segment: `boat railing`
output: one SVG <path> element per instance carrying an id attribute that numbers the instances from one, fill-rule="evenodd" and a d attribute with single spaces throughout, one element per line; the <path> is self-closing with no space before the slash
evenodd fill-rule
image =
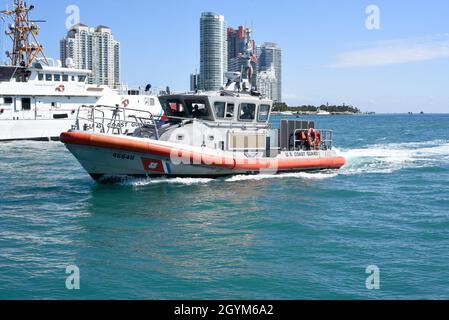
<path id="1" fill-rule="evenodd" d="M 155 117 L 150 111 L 121 107 L 115 107 L 100 105 L 92 106 L 84 105 L 79 107 L 75 124 L 74 129 L 81 131 L 88 131 L 94 133 L 121 135 L 130 135 L 137 129 L 141 129 L 146 127 L 154 129 L 157 137 L 158 135 L 158 125 L 157 124 L 161 117 Z"/>
<path id="2" fill-rule="evenodd" d="M 119 85 L 115 86 L 113 89 L 121 95 L 125 95 L 144 96 L 158 96 L 163 94 L 166 93 L 165 89 L 159 88 L 158 87 L 154 88 L 143 88 L 139 86 Z"/>
<path id="3" fill-rule="evenodd" d="M 216 128 L 221 129 L 228 129 L 230 130 L 239 128 L 245 130 L 250 130 L 269 129 L 271 124 L 267 123 L 258 123 L 248 122 L 248 123 L 228 121 L 217 121 L 209 119 L 205 119 L 188 117 L 180 117 L 165 115 L 164 117 L 167 122 L 177 122 L 182 125 L 190 124 L 191 123 L 202 124 L 212 129 Z"/>
<path id="4" fill-rule="evenodd" d="M 308 145 L 308 141 L 305 140 L 300 138 L 303 132 L 306 136 L 309 132 L 309 130 L 301 129 L 299 129 L 294 131 L 294 148 L 316 150 L 332 150 L 333 144 L 333 132 L 332 130 L 324 129 L 316 129 L 315 131 L 319 133 L 320 133 L 321 137 L 320 145 L 318 146 L 312 146 Z"/>

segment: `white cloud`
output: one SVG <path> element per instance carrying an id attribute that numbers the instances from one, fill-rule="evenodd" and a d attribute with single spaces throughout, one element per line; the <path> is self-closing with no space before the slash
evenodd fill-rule
<path id="1" fill-rule="evenodd" d="M 338 68 L 345 68 L 368 67 L 389 65 L 400 64 L 423 61 L 445 58 L 449 58 L 449 33 L 443 35 L 433 36 L 411 39 L 386 41 L 378 42 L 372 45 L 341 53 L 336 57 L 336 61 L 329 67 Z"/>

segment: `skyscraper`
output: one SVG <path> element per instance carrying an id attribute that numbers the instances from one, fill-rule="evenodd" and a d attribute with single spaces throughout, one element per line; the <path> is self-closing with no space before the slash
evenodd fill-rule
<path id="1" fill-rule="evenodd" d="M 199 89 L 199 74 L 198 74 L 195 72 L 190 75 L 190 91 L 195 91 Z"/>
<path id="2" fill-rule="evenodd" d="M 238 29 L 228 28 L 227 34 L 228 48 L 228 71 L 233 72 L 241 72 L 247 63 L 247 59 L 244 57 L 248 50 L 251 51 L 252 55 L 251 63 L 253 70 L 253 74 L 252 85 L 254 88 L 257 84 L 257 72 L 258 68 L 257 64 L 256 47 L 255 41 L 251 39 L 252 30 L 240 25 Z M 249 48 L 246 46 L 249 44 Z"/>
<path id="3" fill-rule="evenodd" d="M 257 48 L 258 62 L 259 72 L 268 71 L 273 70 L 275 75 L 277 84 L 272 92 L 272 96 L 268 98 L 270 98 L 276 102 L 282 102 L 282 51 L 277 44 L 273 43 L 265 43 Z"/>
<path id="4" fill-rule="evenodd" d="M 201 45 L 200 52 L 200 77 L 199 88 L 205 90 L 219 90 L 223 85 L 225 80 L 223 75 L 228 71 L 227 46 L 227 30 L 226 23 L 224 16 L 214 13 L 206 12 L 202 14 L 200 21 L 200 41 Z"/>
<path id="5" fill-rule="evenodd" d="M 74 26 L 60 42 L 60 57 L 64 66 L 67 66 L 67 59 L 70 58 L 73 62 L 75 68 L 91 70 L 92 74 L 87 81 L 91 84 L 106 85 L 113 87 L 120 85 L 120 43 L 114 39 L 111 29 L 105 26 L 99 26 L 95 29 L 82 24 L 78 24 Z"/>
<path id="6" fill-rule="evenodd" d="M 246 44 L 246 33 L 247 29 L 243 26 L 239 26 L 238 29 L 228 28 L 227 30 L 228 52 L 228 60 L 238 57 L 239 55 L 240 54 L 244 52 Z"/>

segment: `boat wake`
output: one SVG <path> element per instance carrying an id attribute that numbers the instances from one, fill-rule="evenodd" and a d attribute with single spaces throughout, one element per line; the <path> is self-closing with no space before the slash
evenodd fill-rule
<path id="1" fill-rule="evenodd" d="M 347 160 L 346 166 L 341 169 L 340 174 L 345 175 L 363 174 L 372 173 L 389 174 L 401 170 L 409 168 L 418 168 L 434 166 L 449 162 L 449 141 L 445 140 L 436 140 L 427 142 L 411 143 L 379 144 L 358 149 L 346 150 L 337 150 L 340 155 L 344 156 Z"/>
<path id="2" fill-rule="evenodd" d="M 120 184 L 125 186 L 138 187 L 144 187 L 153 185 L 164 184 L 184 185 L 188 186 L 195 185 L 207 184 L 215 180 L 212 179 L 194 178 L 173 178 L 169 179 L 165 178 L 149 179 L 151 178 L 143 179 L 138 179 L 130 178 Z"/>
<path id="3" fill-rule="evenodd" d="M 160 184 L 183 185 L 188 186 L 209 184 L 213 182 L 222 182 L 231 183 L 249 181 L 258 181 L 270 179 L 283 179 L 288 178 L 292 179 L 313 180 L 323 180 L 333 178 L 339 175 L 334 171 L 328 171 L 330 172 L 310 173 L 301 172 L 297 173 L 287 173 L 275 175 L 275 174 L 245 175 L 240 175 L 229 178 L 223 179 L 188 178 L 174 178 L 140 179 L 130 178 L 120 184 L 124 186 L 129 186 L 137 188 Z"/>
<path id="4" fill-rule="evenodd" d="M 186 178 L 178 178 L 168 179 L 164 178 L 152 179 L 129 179 L 122 183 L 122 185 L 134 187 L 142 187 L 161 184 L 182 185 L 188 186 L 197 185 L 205 185 L 215 182 L 220 183 L 224 182 L 231 183 L 250 181 L 259 181 L 273 179 L 298 179 L 306 181 L 317 181 L 335 178 L 340 175 L 379 174 L 389 174 L 401 170 L 409 168 L 418 168 L 436 166 L 442 163 L 449 163 L 449 140 L 437 140 L 428 142 L 410 143 L 382 144 L 372 145 L 357 149 L 340 149 L 336 150 L 339 154 L 347 159 L 347 164 L 339 171 L 332 170 L 328 171 L 313 173 L 300 172 L 296 173 L 248 175 L 240 175 L 228 178 L 222 179 Z"/>
<path id="5" fill-rule="evenodd" d="M 235 176 L 225 180 L 227 182 L 255 181 L 270 179 L 283 179 L 288 178 L 292 179 L 313 180 L 322 180 L 334 178 L 339 174 L 334 170 L 331 171 L 315 173 L 297 172 L 299 173 L 284 173 L 275 175 L 275 174 L 246 175 Z"/>

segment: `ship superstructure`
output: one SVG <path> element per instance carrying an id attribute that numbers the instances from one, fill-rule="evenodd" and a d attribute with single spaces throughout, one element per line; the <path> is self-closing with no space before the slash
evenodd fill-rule
<path id="1" fill-rule="evenodd" d="M 12 10 L 1 11 L 2 16 L 10 21 L 5 32 L 12 42 L 12 51 L 7 51 L 6 55 L 9 59 L 9 64 L 0 66 L 0 141 L 23 140 L 27 139 L 38 140 L 58 139 L 61 132 L 65 131 L 71 128 L 75 121 L 79 107 L 83 105 L 101 105 L 127 107 L 131 107 L 148 111 L 156 115 L 161 114 L 162 110 L 156 95 L 148 88 L 144 90 L 111 89 L 107 86 L 91 85 L 87 84 L 87 79 L 92 71 L 75 69 L 72 61 L 66 61 L 67 67 L 62 67 L 62 62 L 53 60 L 46 57 L 43 47 L 38 40 L 39 29 L 38 20 L 31 20 L 30 15 L 35 6 L 28 6 L 23 0 L 14 0 L 14 6 Z"/>

